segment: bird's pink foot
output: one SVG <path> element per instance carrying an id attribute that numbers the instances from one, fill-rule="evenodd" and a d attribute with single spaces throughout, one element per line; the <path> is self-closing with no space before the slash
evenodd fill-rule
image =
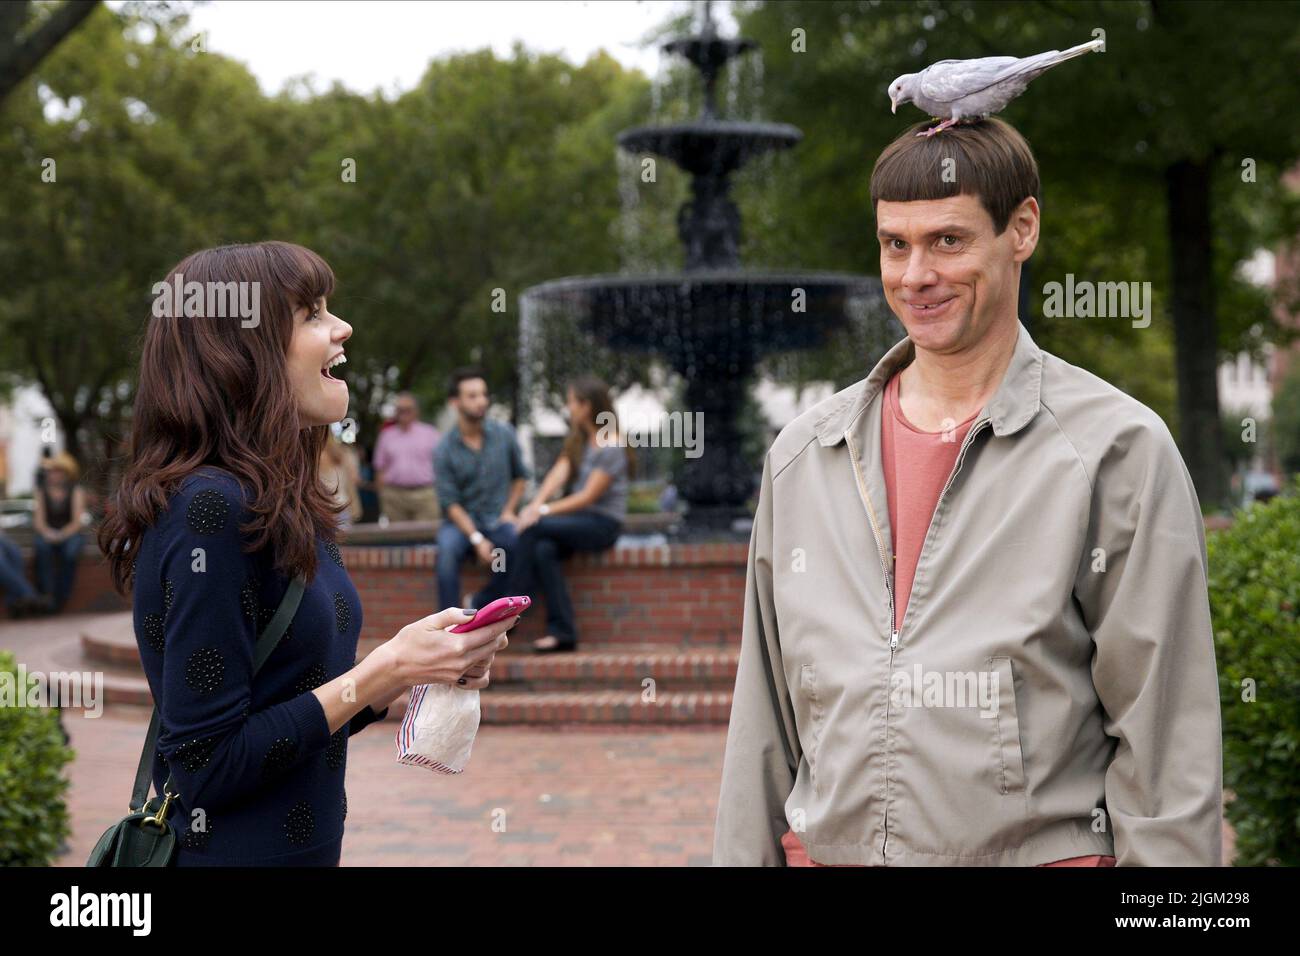
<path id="1" fill-rule="evenodd" d="M 930 137 L 954 125 L 959 121 L 955 118 L 950 118 L 935 126 L 917 133 L 916 135 L 920 137 Z"/>

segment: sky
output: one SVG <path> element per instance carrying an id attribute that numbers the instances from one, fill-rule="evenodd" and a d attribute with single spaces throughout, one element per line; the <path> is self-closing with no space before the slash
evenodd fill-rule
<path id="1" fill-rule="evenodd" d="M 699 6 L 683 0 L 361 0 L 215 0 L 195 6 L 190 22 L 195 31 L 207 31 L 207 49 L 245 62 L 267 94 L 275 94 L 288 78 L 313 73 L 323 91 L 336 79 L 355 92 L 368 94 L 379 88 L 388 94 L 414 87 L 430 59 L 449 53 L 490 47 L 499 54 L 508 55 L 514 40 L 522 40 L 531 50 L 561 54 L 579 64 L 601 47 L 624 64 L 655 75 L 659 54 L 655 46 L 642 47 L 642 41 L 669 18 Z M 716 3 L 713 12 L 722 35 L 734 35 L 737 28 L 726 3 Z"/>

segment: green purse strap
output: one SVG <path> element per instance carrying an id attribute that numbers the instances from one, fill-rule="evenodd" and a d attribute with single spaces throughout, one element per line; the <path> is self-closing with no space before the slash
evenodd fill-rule
<path id="1" fill-rule="evenodd" d="M 297 611 L 306 586 L 304 577 L 300 574 L 292 580 L 276 612 L 259 638 L 254 653 L 252 671 L 254 677 L 280 641 Z M 155 751 L 160 730 L 160 713 L 155 705 L 136 775 L 129 809 L 134 812 L 144 808 L 149 791 L 153 755 Z M 170 791 L 172 779 L 170 772 L 163 789 L 165 793 Z"/>

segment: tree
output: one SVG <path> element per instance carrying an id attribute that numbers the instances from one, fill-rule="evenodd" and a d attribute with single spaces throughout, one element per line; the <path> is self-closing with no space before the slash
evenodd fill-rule
<path id="1" fill-rule="evenodd" d="M 306 104 L 308 153 L 291 187 L 282 190 L 276 212 L 276 234 L 316 248 L 334 267 L 341 286 L 330 307 L 355 327 L 346 374 L 353 396 L 352 414 L 363 436 L 376 434 L 381 405 L 397 390 L 410 389 L 424 396 L 426 412 L 442 402 L 444 380 L 455 366 L 473 363 L 486 367 L 496 400 L 513 403 L 517 389 L 520 292 L 531 284 L 566 274 L 617 269 L 620 260 L 609 233 L 619 214 L 619 193 L 612 153 L 614 133 L 646 109 L 649 88 L 641 74 L 626 72 L 611 57 L 598 53 L 581 66 L 517 47 L 507 59 L 484 50 L 432 61 L 417 87 L 392 101 L 362 97 L 337 89 Z M 356 175 L 343 176 L 349 160 Z"/>
<path id="2" fill-rule="evenodd" d="M 610 231 L 620 209 L 613 132 L 647 110 L 646 79 L 601 53 L 580 66 L 518 48 L 504 60 L 485 50 L 432 62 L 419 87 L 393 100 L 335 89 L 320 94 L 301 88 L 267 98 L 244 66 L 190 44 L 184 11 L 129 6 L 92 19 L 0 107 L 0 165 L 7 173 L 0 185 L 0 337 L 0 373 L 37 383 L 54 408 L 68 448 L 87 464 L 88 482 L 104 490 L 112 484 L 111 463 L 124 437 L 152 286 L 182 257 L 196 248 L 275 237 L 299 242 L 320 252 L 335 269 L 340 286 L 330 305 L 356 328 L 347 373 L 361 435 L 374 435 L 382 402 L 404 387 L 441 401 L 444 377 L 454 366 L 476 361 L 487 366 L 498 399 L 515 396 L 520 292 L 528 285 L 566 273 L 612 270 L 620 263 Z"/>
<path id="3" fill-rule="evenodd" d="M 97 0 L 68 0 L 56 8 L 15 1 L 0 5 L 0 103 L 4 100 L 21 82 L 35 70 L 46 56 L 90 15 L 97 5 Z M 34 11 L 39 19 L 38 25 L 23 33 L 25 26 Z"/>
<path id="4" fill-rule="evenodd" d="M 132 9 L 91 18 L 0 107 L 0 167 L 6 171 L 0 195 L 0 333 L 7 345 L 0 357 L 0 370 L 37 383 L 55 411 L 69 451 L 85 463 L 88 485 L 103 491 L 110 482 L 108 465 L 121 442 L 130 405 L 138 342 L 148 315 L 151 288 L 186 253 L 214 239 L 263 238 L 267 227 L 267 171 L 290 149 L 254 79 L 241 64 L 190 49 L 183 36 L 187 19 L 168 10 Z"/>
<path id="5" fill-rule="evenodd" d="M 746 3 L 739 8 L 742 31 L 761 42 L 766 60 L 764 102 L 771 117 L 799 124 L 808 136 L 783 162 L 781 187 L 754 201 L 768 204 L 752 239 L 771 256 L 804 264 L 875 272 L 879 258 L 868 203 L 872 161 L 890 140 L 922 114 L 890 115 L 885 90 L 892 78 L 940 59 L 1030 53 L 1084 42 L 1104 29 L 1107 52 L 1075 60 L 1041 76 L 1002 113 L 1033 144 L 1043 177 L 1043 234 L 1033 261 L 1036 285 L 1071 274 L 1096 281 L 1150 281 L 1156 297 L 1155 319 L 1147 329 L 1122 320 L 1051 319 L 1034 310 L 1034 338 L 1053 352 L 1096 371 L 1171 419 L 1202 502 L 1218 506 L 1228 497 L 1215 371 L 1221 354 L 1245 350 L 1259 354 L 1265 341 L 1288 336 L 1270 317 L 1266 296 L 1235 276 L 1236 266 L 1260 247 L 1294 233 L 1300 221 L 1279 177 L 1300 152 L 1300 130 L 1286 120 L 1300 111 L 1300 93 L 1286 64 L 1300 39 L 1300 22 L 1273 4 L 1235 2 L 1228 17 L 1222 4 L 1104 0 L 1067 4 L 1043 3 Z M 806 53 L 792 40 L 802 30 Z"/>

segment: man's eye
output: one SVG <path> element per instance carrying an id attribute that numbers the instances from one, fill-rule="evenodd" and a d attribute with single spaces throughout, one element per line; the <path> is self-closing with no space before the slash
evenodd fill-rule
<path id="1" fill-rule="evenodd" d="M 950 235 L 943 236 L 940 240 L 950 248 L 958 244 L 961 241 L 958 237 Z M 947 240 L 952 240 L 951 244 L 947 243 Z"/>

